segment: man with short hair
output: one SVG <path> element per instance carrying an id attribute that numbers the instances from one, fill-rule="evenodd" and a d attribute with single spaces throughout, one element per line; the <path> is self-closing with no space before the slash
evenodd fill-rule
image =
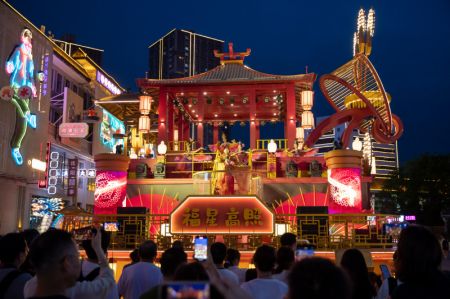
<path id="1" fill-rule="evenodd" d="M 177 247 L 173 247 L 166 250 L 162 255 L 160 259 L 161 269 L 162 274 L 165 282 L 172 281 L 175 273 L 179 266 L 187 263 L 187 254 L 181 249 Z M 140 299 L 158 298 L 161 290 L 161 285 L 159 285 L 154 287 L 140 296 Z"/>
<path id="2" fill-rule="evenodd" d="M 31 274 L 19 272 L 19 268 L 25 260 L 27 255 L 28 249 L 26 242 L 22 234 L 16 233 L 10 233 L 0 239 L 0 298 L 19 299 L 24 299 L 24 294 L 23 289 L 26 282 L 32 278 Z"/>
<path id="3" fill-rule="evenodd" d="M 288 288 L 286 284 L 276 279 L 272 279 L 272 272 L 274 268 L 276 259 L 275 250 L 273 247 L 267 245 L 258 246 L 253 258 L 257 273 L 257 278 L 242 284 L 241 288 L 251 296 L 256 299 L 280 299 L 284 298 L 288 291 Z"/>
<path id="4" fill-rule="evenodd" d="M 114 275 L 108 264 L 108 261 L 101 247 L 102 240 L 101 239 L 102 234 L 98 233 L 93 236 L 93 238 L 90 243 L 96 255 L 98 261 L 98 265 L 100 268 L 99 273 L 96 279 L 92 281 L 77 281 L 75 285 L 69 288 L 65 289 L 64 293 L 66 297 L 73 299 L 83 298 L 84 299 L 105 297 L 106 295 L 115 285 Z M 29 298 L 36 296 L 38 287 L 38 277 L 35 276 L 27 282 L 24 288 L 24 294 L 25 298 Z M 77 279 L 79 278 L 80 274 L 80 264 L 77 275 Z M 35 247 L 34 242 L 31 248 Z"/>
<path id="5" fill-rule="evenodd" d="M 288 232 L 289 233 L 284 233 L 280 238 L 280 242 L 281 246 L 285 247 L 289 247 L 295 252 L 297 248 L 297 244 L 296 235 Z"/>
<path id="6" fill-rule="evenodd" d="M 146 291 L 163 282 L 163 277 L 160 269 L 153 264 L 155 258 L 157 254 L 157 245 L 152 241 L 144 241 L 139 247 L 140 262 L 129 266 L 125 269 L 123 271 L 119 280 L 118 284 L 119 296 L 123 296 L 124 299 L 137 299 Z"/>
<path id="7" fill-rule="evenodd" d="M 235 283 L 235 284 L 239 284 L 239 280 L 237 275 L 231 271 L 227 269 L 224 268 L 224 261 L 226 256 L 227 248 L 225 244 L 220 242 L 216 242 L 211 245 L 211 246 L 210 250 L 213 262 L 215 265 L 221 277 L 231 281 Z"/>
<path id="8" fill-rule="evenodd" d="M 36 290 L 33 299 L 42 299 L 46 298 L 50 299 L 66 299 L 65 293 L 66 289 L 74 286 L 79 276 L 80 270 L 79 253 L 76 245 L 70 233 L 60 230 L 49 230 L 37 238 L 33 243 L 30 252 L 30 259 L 32 264 L 36 271 L 37 283 Z"/>
<path id="9" fill-rule="evenodd" d="M 245 277 L 246 269 L 239 268 L 240 259 L 240 255 L 241 256 L 239 251 L 235 249 L 229 248 L 227 251 L 227 255 L 226 259 L 229 264 L 228 268 L 226 268 L 238 276 L 239 284 L 241 284 L 245 281 Z"/>

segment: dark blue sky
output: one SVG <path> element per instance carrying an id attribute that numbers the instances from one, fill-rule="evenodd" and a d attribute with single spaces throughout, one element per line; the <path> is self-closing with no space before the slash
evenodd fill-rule
<path id="1" fill-rule="evenodd" d="M 148 63 L 147 46 L 173 28 L 192 29 L 199 33 L 234 42 L 236 51 L 252 48 L 252 54 L 245 63 L 257 70 L 269 73 L 284 74 L 303 73 L 307 64 L 310 71 L 322 75 L 335 69 L 349 60 L 352 55 L 352 38 L 356 25 L 356 16 L 360 6 L 369 9 L 372 5 L 376 12 L 376 27 L 371 59 L 379 74 L 387 91 L 392 95 L 392 111 L 401 117 L 405 126 L 405 132 L 399 144 L 401 163 L 425 152 L 450 153 L 450 108 L 450 0 L 416 1 L 300 1 L 296 0 L 211 1 L 146 1 L 142 0 L 128 1 L 117 0 L 103 1 L 84 0 L 72 1 L 15 1 L 9 2 L 39 27 L 42 23 L 58 37 L 65 33 L 74 33 L 79 43 L 105 50 L 103 67 L 123 86 L 135 89 L 135 78 L 144 76 Z M 319 93 L 316 83 L 316 98 L 314 111 L 317 116 L 333 112 Z"/>

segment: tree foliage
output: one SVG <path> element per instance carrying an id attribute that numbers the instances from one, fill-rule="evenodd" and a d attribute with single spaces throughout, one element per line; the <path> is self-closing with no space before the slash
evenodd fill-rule
<path id="1" fill-rule="evenodd" d="M 440 212 L 444 211 L 448 211 L 450 207 L 450 154 L 444 155 L 431 155 L 427 154 L 408 162 L 400 168 L 398 172 L 392 174 L 390 178 L 386 180 L 383 186 L 383 197 L 388 198 L 396 203 L 402 214 L 417 215 L 419 222 L 429 225 L 437 225 L 441 224 Z"/>

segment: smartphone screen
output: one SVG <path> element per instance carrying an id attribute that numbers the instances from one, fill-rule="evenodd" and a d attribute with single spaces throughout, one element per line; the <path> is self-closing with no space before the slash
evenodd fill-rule
<path id="1" fill-rule="evenodd" d="M 105 231 L 112 232 L 117 232 L 118 230 L 118 226 L 119 226 L 117 222 L 106 222 L 105 221 L 104 226 Z"/>
<path id="2" fill-rule="evenodd" d="M 314 256 L 314 249 L 309 247 L 306 247 L 302 248 L 297 248 L 296 252 L 295 253 L 295 257 L 297 261 L 298 261 L 306 257 L 309 257 Z"/>
<path id="3" fill-rule="evenodd" d="M 391 277 L 391 276 L 388 266 L 385 264 L 380 264 L 380 268 L 383 278 L 386 279 L 390 277 Z"/>
<path id="4" fill-rule="evenodd" d="M 203 261 L 207 259 L 207 251 L 208 241 L 207 237 L 200 236 L 196 236 L 195 238 L 194 245 L 194 259 L 198 260 L 199 261 Z"/>
<path id="5" fill-rule="evenodd" d="M 161 291 L 162 293 L 160 298 L 167 299 L 183 298 L 188 299 L 194 298 L 199 299 L 210 299 L 210 288 L 208 282 L 196 281 L 191 282 L 187 281 L 181 282 L 170 282 L 162 286 Z"/>

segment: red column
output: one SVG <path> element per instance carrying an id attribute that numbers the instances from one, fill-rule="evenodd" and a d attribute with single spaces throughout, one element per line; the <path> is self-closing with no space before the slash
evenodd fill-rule
<path id="1" fill-rule="evenodd" d="M 173 141 L 174 119 L 174 108 L 173 101 L 168 95 L 167 104 L 167 140 L 168 142 Z"/>
<path id="2" fill-rule="evenodd" d="M 295 85 L 293 84 L 287 88 L 287 96 L 285 120 L 285 139 L 287 139 L 287 148 L 293 148 L 296 136 L 296 106 L 295 89 Z"/>
<path id="3" fill-rule="evenodd" d="M 250 92 L 249 96 L 250 112 L 249 116 L 250 124 L 250 149 L 256 149 L 256 145 L 257 139 L 259 139 L 260 134 L 259 133 L 259 126 L 256 121 L 256 116 L 257 118 L 256 111 L 256 93 L 254 89 Z"/>
<path id="4" fill-rule="evenodd" d="M 203 137 L 204 129 L 203 124 L 202 122 L 198 122 L 197 125 L 197 139 L 198 147 L 203 147 Z"/>
<path id="5" fill-rule="evenodd" d="M 183 134 L 182 132 L 183 139 L 184 141 L 188 141 L 190 137 L 190 125 L 189 120 L 187 120 L 183 118 L 183 124 L 182 128 Z"/>
<path id="6" fill-rule="evenodd" d="M 183 117 L 181 112 L 179 112 L 178 115 L 177 124 L 176 124 L 178 132 L 178 140 L 180 141 L 184 140 L 183 133 L 183 123 L 184 125 Z"/>
<path id="7" fill-rule="evenodd" d="M 167 101 L 168 95 L 165 89 L 161 88 L 160 87 L 159 94 L 158 115 L 158 144 L 162 141 L 167 141 L 167 126 L 166 128 L 167 120 Z"/>
<path id="8" fill-rule="evenodd" d="M 214 122 L 213 125 L 213 143 L 216 144 L 219 140 L 219 130 L 218 123 Z"/>

